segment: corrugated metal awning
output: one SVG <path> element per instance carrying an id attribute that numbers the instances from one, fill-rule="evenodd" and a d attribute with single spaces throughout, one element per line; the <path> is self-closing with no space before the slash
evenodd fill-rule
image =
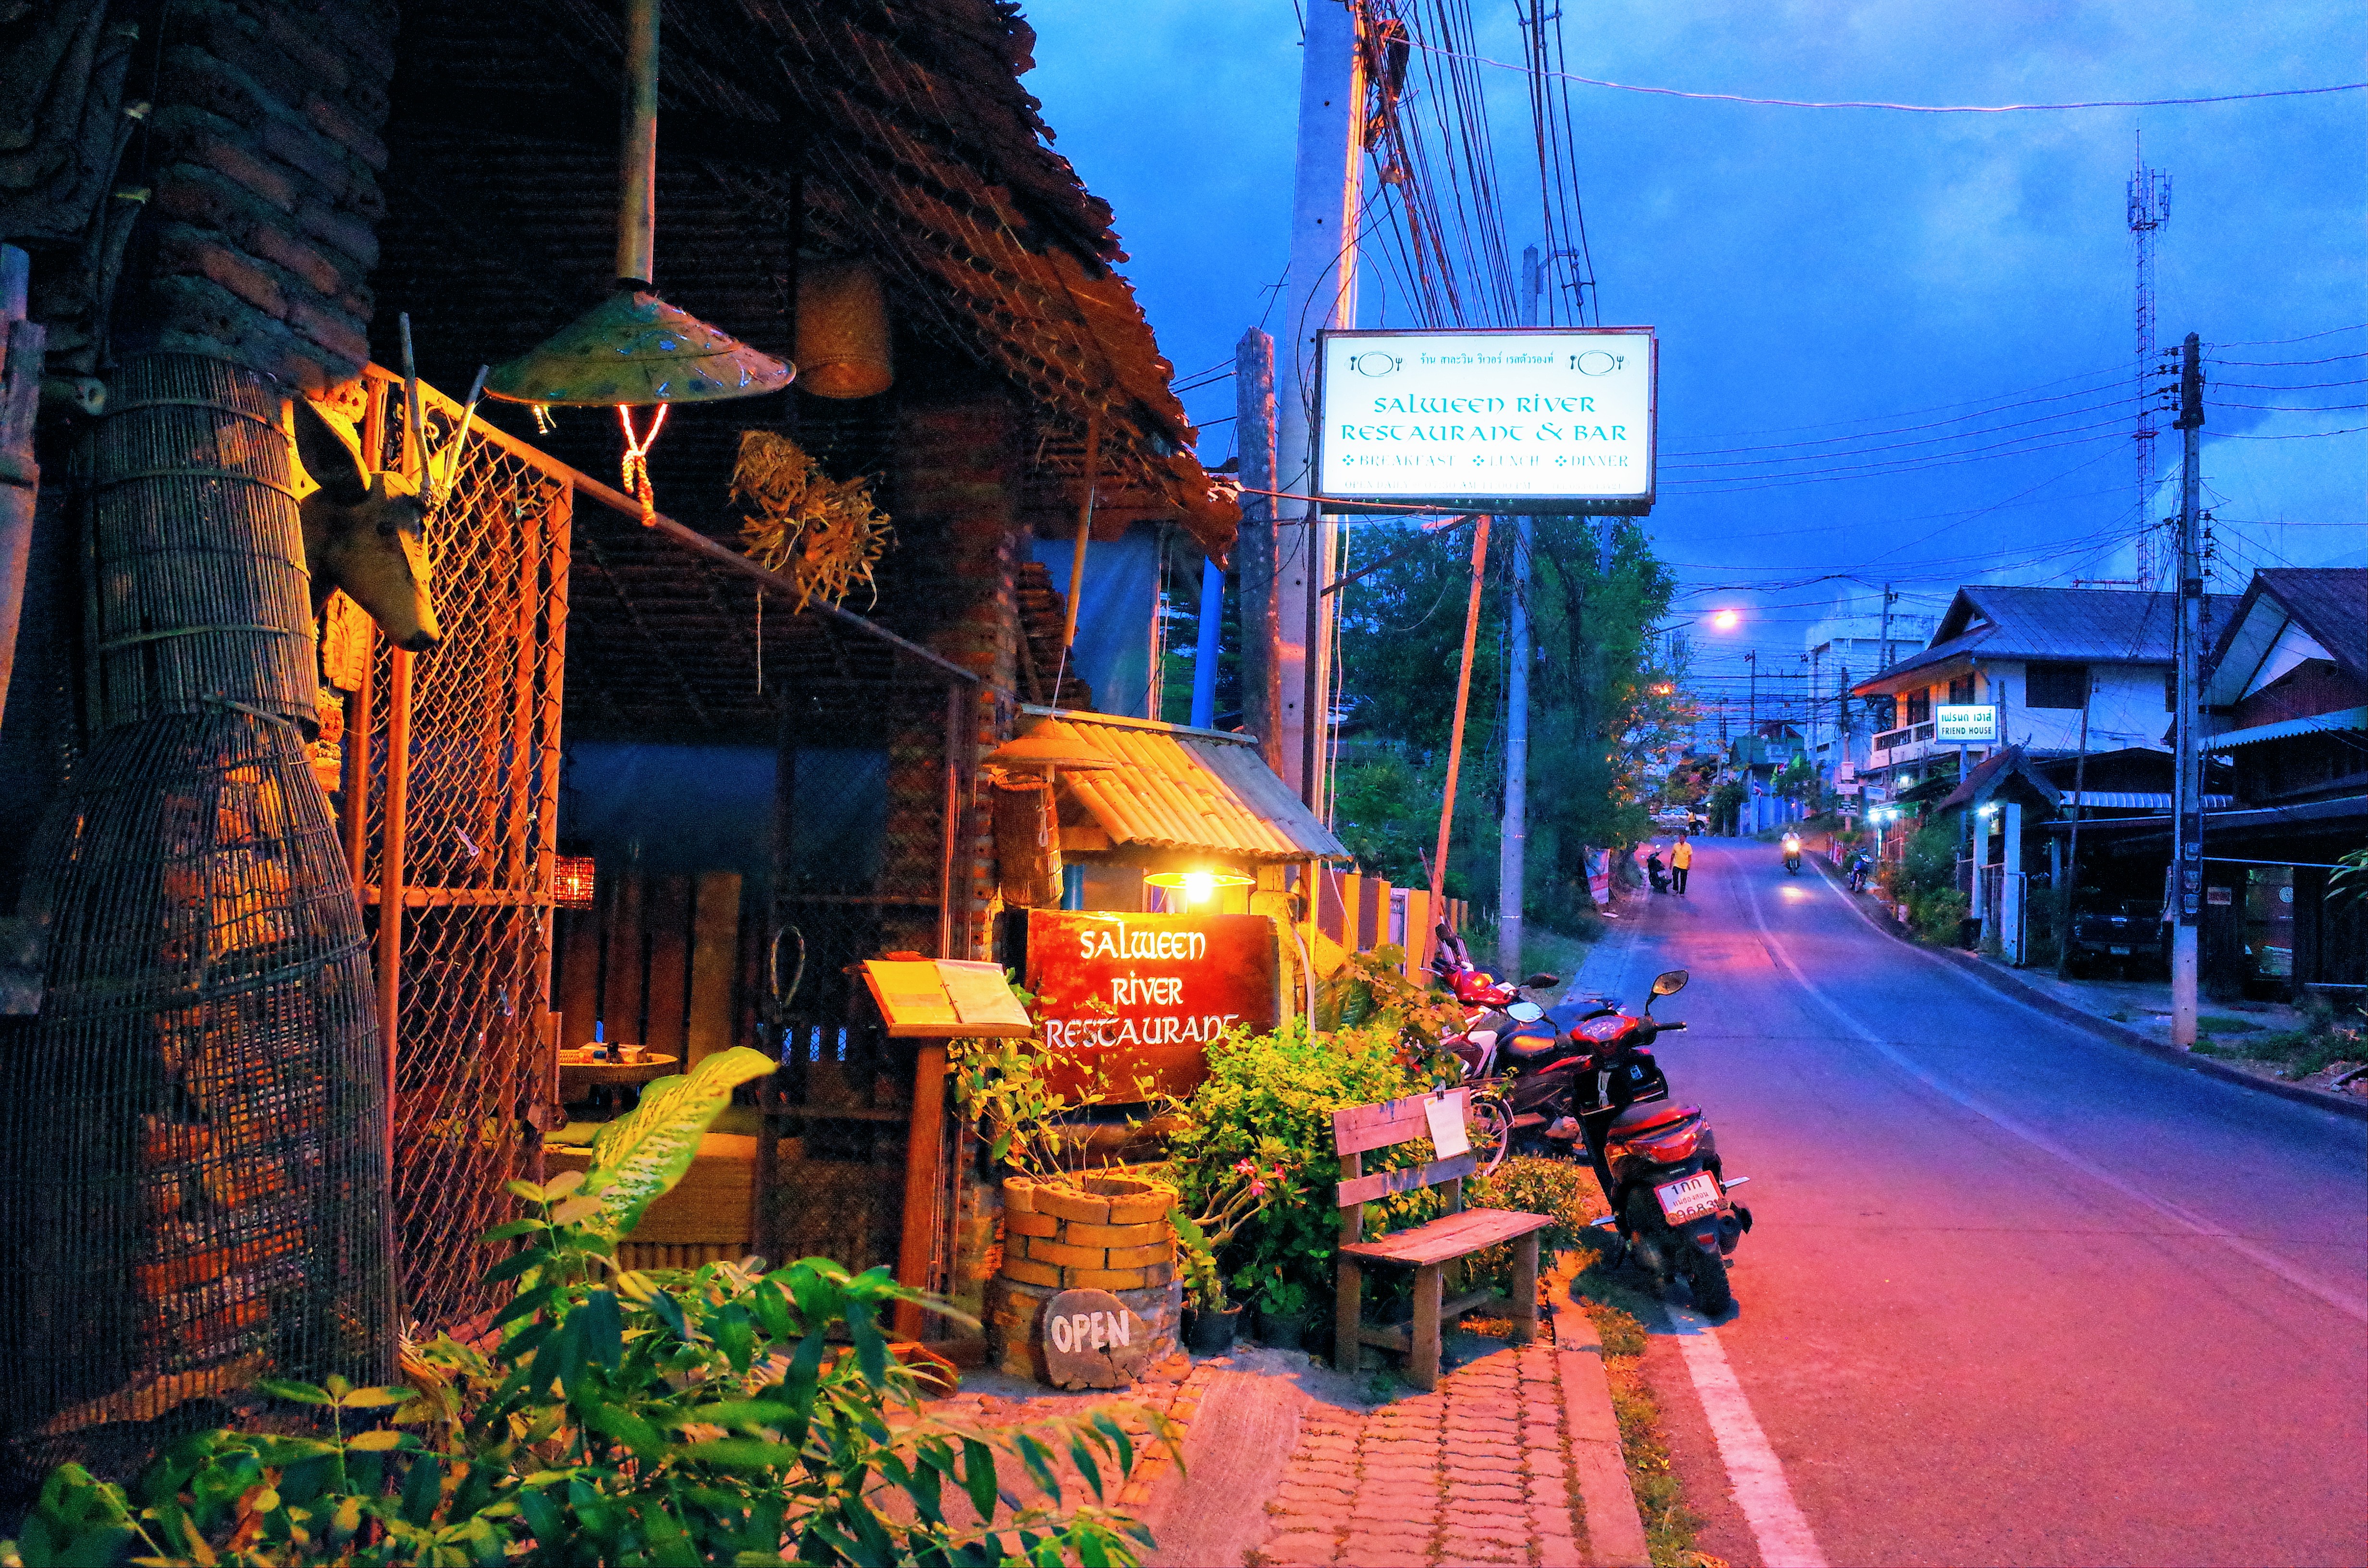
<path id="1" fill-rule="evenodd" d="M 2368 705 L 2322 713 L 2222 733 L 2208 738 L 2207 748 L 2216 752 L 2295 736 L 2334 731 L 2368 731 Z"/>
<path id="2" fill-rule="evenodd" d="M 2174 805 L 2174 795 L 2166 791 L 2092 791 L 2083 792 L 2065 791 L 2064 801 L 2066 806 L 2078 805 L 2085 809 L 2148 810 L 2168 811 Z M 2233 804 L 2234 797 L 2226 795 L 2209 795 L 2204 797 L 2205 810 L 2222 810 Z"/>
<path id="3" fill-rule="evenodd" d="M 1022 710 L 1031 716 L 1056 716 L 1115 766 L 1108 769 L 1060 773 L 1060 786 L 1087 811 L 1115 846 L 1204 852 L 1230 858 L 1271 861 L 1350 858 L 1344 846 L 1265 764 L 1250 737 L 1081 711 L 1026 706 Z"/>

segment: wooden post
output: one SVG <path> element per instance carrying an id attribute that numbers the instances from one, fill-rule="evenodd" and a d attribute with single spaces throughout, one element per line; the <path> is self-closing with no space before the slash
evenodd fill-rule
<path id="1" fill-rule="evenodd" d="M 0 246 L 0 715 L 4 715 L 29 566 L 29 553 L 40 478 L 33 440 L 45 347 L 45 327 L 27 320 L 30 258 L 16 246 Z"/>
<path id="2" fill-rule="evenodd" d="M 377 987 L 387 1096 L 388 1169 L 393 1176 L 394 1134 L 398 1103 L 396 1096 L 404 881 L 404 843 L 407 826 L 408 757 L 412 689 L 410 653 L 400 649 L 392 650 L 381 874 L 378 894 Z"/>
<path id="3" fill-rule="evenodd" d="M 1064 673 L 1069 650 L 1073 650 L 1078 619 L 1087 546 L 1098 486 L 1100 415 L 1098 409 L 1088 415 L 1085 460 L 1084 493 L 1079 505 L 1064 633 Z M 1053 689 L 1048 694 L 1049 705 L 1058 707 L 1061 673 L 1056 673 Z"/>
<path id="4" fill-rule="evenodd" d="M 949 684 L 944 732 L 942 836 L 939 890 L 940 915 L 938 956 L 950 959 L 967 959 L 970 955 L 968 940 L 970 924 L 967 895 L 962 900 L 964 907 L 958 920 L 955 908 L 958 885 L 956 869 L 962 835 L 962 749 L 967 731 L 970 691 L 964 685 Z"/>
<path id="5" fill-rule="evenodd" d="M 1486 513 L 1477 517 L 1472 560 L 1472 574 L 1447 772 L 1434 858 L 1429 869 L 1429 915 L 1418 940 L 1409 930 L 1408 953 L 1416 971 L 1429 961 L 1438 912 L 1442 909 L 1443 886 L 1459 776 L 1491 519 Z"/>
<path id="6" fill-rule="evenodd" d="M 898 1282 L 916 1289 L 931 1289 L 930 1270 L 938 1225 L 936 1199 L 941 1164 L 947 1047 L 941 1040 L 922 1041 L 916 1058 L 909 1128 L 898 1272 Z M 922 1327 L 922 1309 L 915 1302 L 899 1302 L 894 1312 L 895 1332 L 905 1339 L 918 1340 Z"/>

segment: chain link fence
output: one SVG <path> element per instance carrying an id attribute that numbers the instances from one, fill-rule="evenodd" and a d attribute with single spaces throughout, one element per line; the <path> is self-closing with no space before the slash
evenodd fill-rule
<path id="1" fill-rule="evenodd" d="M 426 394 L 427 444 L 448 487 L 426 526 L 443 644 L 419 656 L 376 646 L 362 722 L 349 724 L 347 744 L 366 757 L 360 878 L 378 956 L 381 1010 L 394 1003 L 393 1210 L 405 1317 L 430 1329 L 463 1322 L 496 1304 L 480 1277 L 491 1260 L 477 1238 L 510 1215 L 507 1182 L 535 1174 L 538 1151 L 530 1118 L 548 1096 L 554 1069 L 546 1026 L 551 956 L 552 879 L 572 497 L 564 472 L 475 426 L 448 468 L 442 449 L 454 437 L 461 411 L 440 395 Z M 399 469 L 405 445 L 400 384 L 374 379 L 372 432 L 381 466 Z"/>

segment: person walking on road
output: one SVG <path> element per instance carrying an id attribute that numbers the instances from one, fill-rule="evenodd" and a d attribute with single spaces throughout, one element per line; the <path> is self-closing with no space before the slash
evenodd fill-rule
<path id="1" fill-rule="evenodd" d="M 1686 894 L 1693 853 L 1690 838 L 1681 832 L 1671 851 L 1670 859 L 1673 892 L 1679 895 Z"/>

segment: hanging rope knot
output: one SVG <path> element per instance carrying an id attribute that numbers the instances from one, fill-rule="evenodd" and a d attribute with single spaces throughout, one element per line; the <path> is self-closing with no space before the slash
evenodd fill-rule
<path id="1" fill-rule="evenodd" d="M 670 405 L 660 403 L 645 436 L 636 436 L 630 406 L 620 404 L 618 412 L 625 443 L 621 464 L 622 488 L 640 501 L 643 527 L 654 526 L 656 516 L 653 491 L 645 460 L 666 419 Z"/>

